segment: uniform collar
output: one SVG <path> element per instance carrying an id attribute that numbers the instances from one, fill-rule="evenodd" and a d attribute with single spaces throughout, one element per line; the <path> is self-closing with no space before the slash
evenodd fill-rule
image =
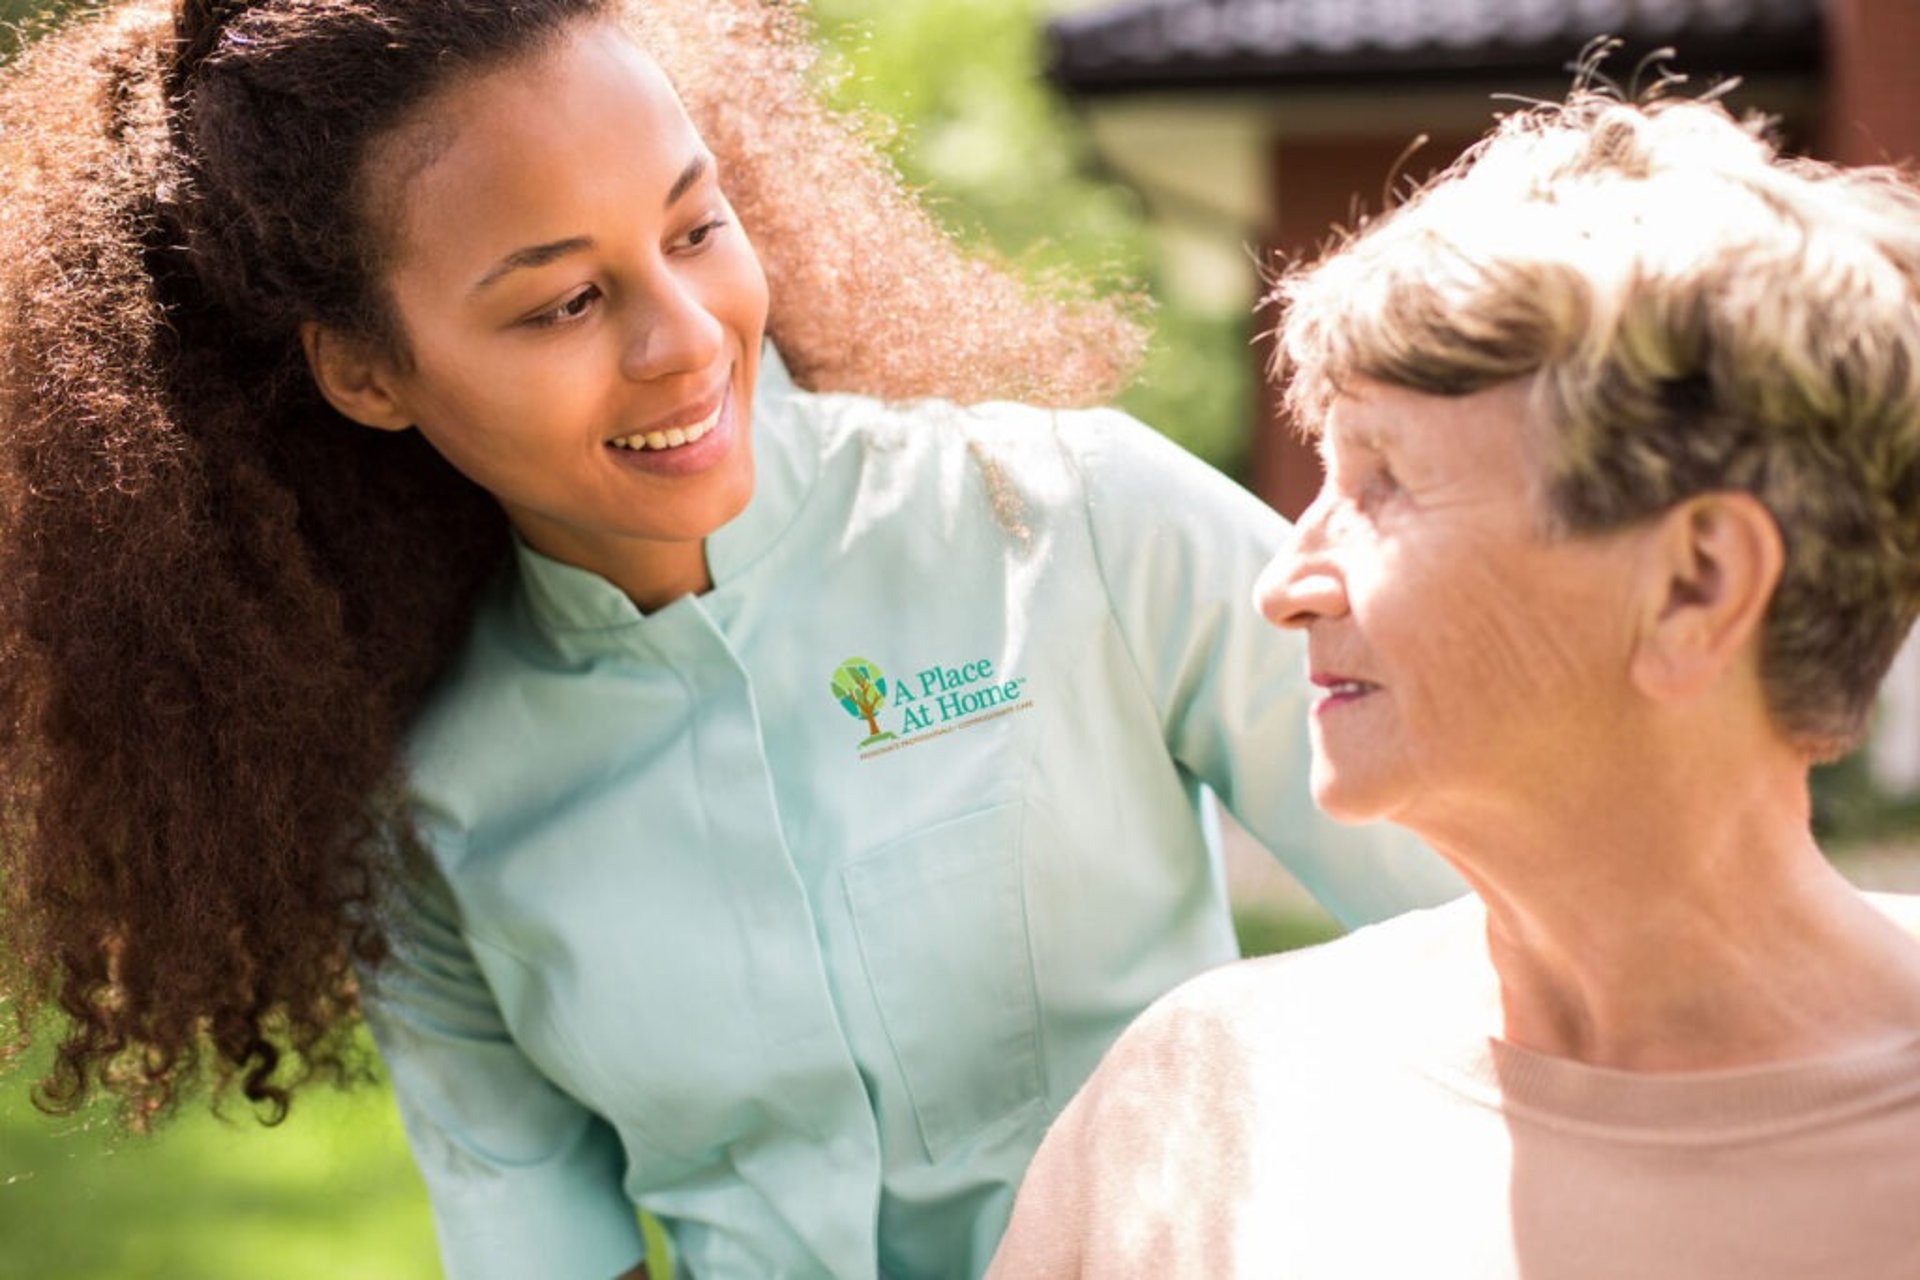
<path id="1" fill-rule="evenodd" d="M 753 494 L 742 513 L 706 539 L 706 559 L 715 585 L 711 594 L 725 593 L 732 582 L 778 543 L 810 493 L 820 465 L 820 445 L 796 411 L 797 388 L 773 344 L 763 344 L 751 412 L 755 478 Z M 598 574 L 563 563 L 534 550 L 515 533 L 513 543 L 521 597 L 535 622 L 550 632 L 597 631 L 636 625 L 648 620 L 622 591 Z M 657 610 L 654 616 L 676 611 L 689 602 L 686 597 Z"/>

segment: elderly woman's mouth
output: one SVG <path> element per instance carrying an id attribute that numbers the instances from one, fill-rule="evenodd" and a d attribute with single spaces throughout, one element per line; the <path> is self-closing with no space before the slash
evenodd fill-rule
<path id="1" fill-rule="evenodd" d="M 1379 689 L 1379 685 L 1361 680 L 1338 676 L 1315 675 L 1310 677 L 1312 683 L 1324 691 L 1316 706 L 1324 708 L 1354 702 Z"/>

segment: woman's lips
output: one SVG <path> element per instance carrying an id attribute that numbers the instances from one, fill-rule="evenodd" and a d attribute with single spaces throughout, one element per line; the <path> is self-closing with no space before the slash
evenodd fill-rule
<path id="1" fill-rule="evenodd" d="M 716 427 L 727 404 L 728 397 L 723 395 L 719 404 L 705 417 L 685 427 L 676 427 L 615 439 L 609 442 L 613 447 L 637 451 L 662 451 L 695 443 Z"/>
<path id="2" fill-rule="evenodd" d="M 1312 683 L 1324 691 L 1315 704 L 1315 711 L 1326 710 L 1356 702 L 1377 691 L 1381 686 L 1366 681 L 1340 676 L 1315 675 L 1310 678 Z"/>
<path id="3" fill-rule="evenodd" d="M 688 475 L 700 473 L 720 463 L 731 451 L 736 435 L 733 388 L 729 386 L 714 409 L 704 417 L 682 426 L 653 430 L 608 441 L 606 447 L 616 463 L 631 469 L 662 475 Z"/>

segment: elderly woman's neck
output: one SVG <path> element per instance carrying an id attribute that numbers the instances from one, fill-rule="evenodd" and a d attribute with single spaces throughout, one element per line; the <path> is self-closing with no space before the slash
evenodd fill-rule
<path id="1" fill-rule="evenodd" d="M 1487 946 L 1500 983 L 1494 1031 L 1521 1046 L 1598 1065 L 1650 1071 L 1704 1070 L 1824 1056 L 1920 1036 L 1920 944 L 1851 888 L 1829 865 L 1809 835 L 1805 767 L 1788 756 L 1739 765 L 1695 755 L 1699 765 L 1639 769 L 1582 794 L 1555 788 L 1521 811 L 1474 823 L 1471 847 L 1437 837 L 1487 903 Z"/>

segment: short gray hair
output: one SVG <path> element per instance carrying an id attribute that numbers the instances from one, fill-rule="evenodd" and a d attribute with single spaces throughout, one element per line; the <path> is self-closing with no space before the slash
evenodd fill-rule
<path id="1" fill-rule="evenodd" d="M 1450 397 L 1525 378 L 1552 433 L 1543 480 L 1549 528 L 1568 537 L 1620 528 L 1703 492 L 1740 490 L 1761 499 L 1782 530 L 1788 558 L 1765 621 L 1761 671 L 1772 716 L 1789 736 L 1819 758 L 1841 753 L 1863 735 L 1878 685 L 1920 607 L 1920 186 L 1896 168 L 1847 169 L 1779 155 L 1759 122 L 1738 122 L 1716 102 L 1670 99 L 1637 104 L 1581 88 L 1566 101 L 1510 115 L 1452 168 L 1311 264 L 1289 270 L 1271 295 L 1282 309 L 1274 367 L 1296 421 L 1312 433 L 1345 382 L 1357 377 Z"/>

